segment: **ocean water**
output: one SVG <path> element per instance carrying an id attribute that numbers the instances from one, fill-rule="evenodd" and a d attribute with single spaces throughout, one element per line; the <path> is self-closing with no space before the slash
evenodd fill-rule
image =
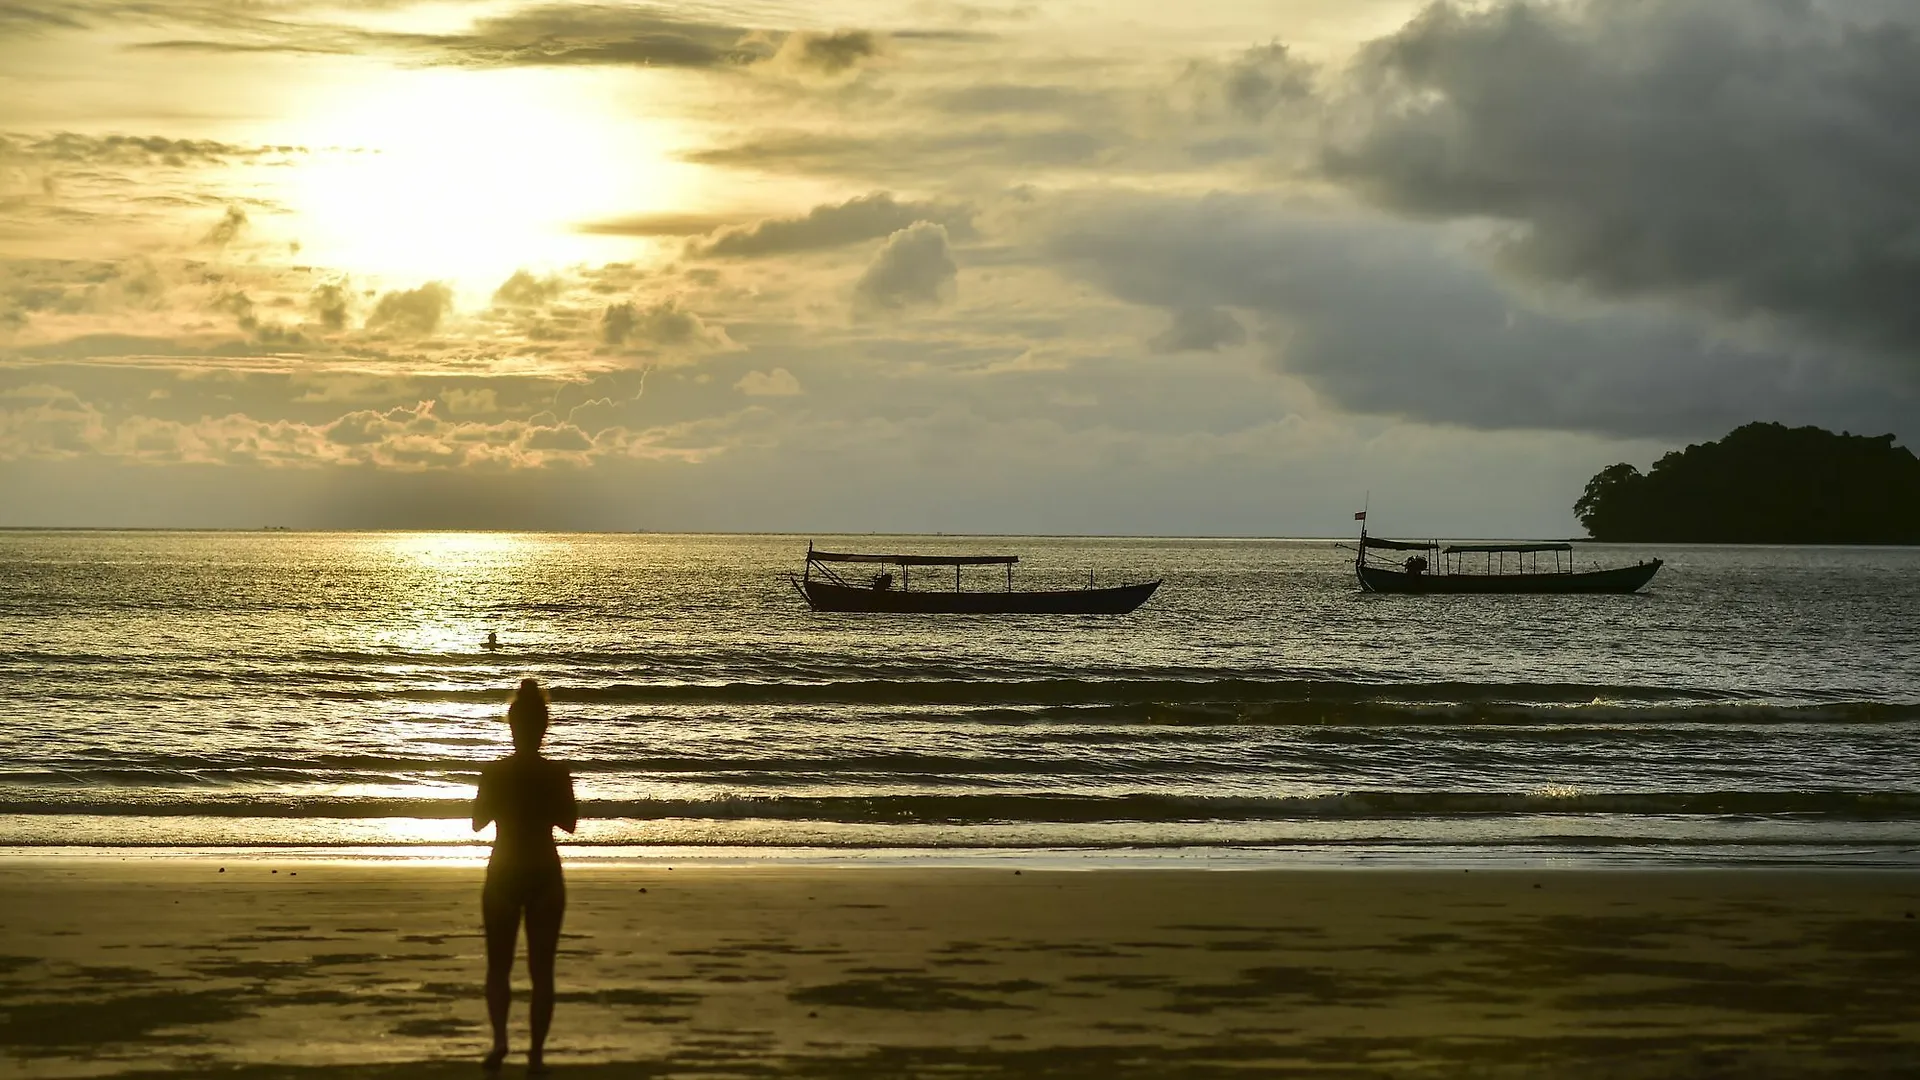
<path id="1" fill-rule="evenodd" d="M 1579 546 L 1581 567 L 1663 556 L 1669 564 L 1642 594 L 1622 597 L 1374 597 L 1357 591 L 1347 551 L 1330 541 L 1131 539 L 340 533 L 0 532 L 0 847 L 283 848 L 438 854 L 485 842 L 465 821 L 477 764 L 507 751 L 506 694 L 527 674 L 550 685 L 556 714 L 548 751 L 572 764 L 585 816 L 573 855 L 676 852 L 685 857 L 1064 856 L 1257 864 L 1323 860 L 1600 860 L 1920 864 L 1920 549 Z M 1021 553 L 1025 588 L 1164 577 L 1160 593 L 1133 615 L 1101 617 L 870 616 L 809 613 L 789 583 L 810 538 L 831 549 Z M 1003 587 L 993 568 L 967 572 L 969 588 Z"/>

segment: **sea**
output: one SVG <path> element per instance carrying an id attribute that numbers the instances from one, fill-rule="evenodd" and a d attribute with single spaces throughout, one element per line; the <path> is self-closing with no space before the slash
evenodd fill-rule
<path id="1" fill-rule="evenodd" d="M 1666 559 L 1650 587 L 1633 596 L 1370 596 L 1357 589 L 1349 541 L 1244 539 L 342 532 L 4 531 L 0 543 L 0 847 L 8 852 L 301 853 L 352 858 L 480 858 L 487 849 L 468 821 L 477 768 L 511 749 L 503 711 L 520 678 L 541 679 L 554 701 L 548 754 L 570 763 L 584 816 L 567 858 L 971 864 L 1021 860 L 1085 866 L 1920 865 L 1920 548 L 1576 545 L 1578 567 Z M 1016 588 L 1164 580 L 1146 606 L 1127 616 L 856 615 L 809 612 L 792 584 L 809 542 L 830 550 L 1021 555 Z M 968 589 L 1005 588 L 1000 567 L 963 571 Z M 952 586 L 950 571 L 916 570 L 912 587 Z"/>

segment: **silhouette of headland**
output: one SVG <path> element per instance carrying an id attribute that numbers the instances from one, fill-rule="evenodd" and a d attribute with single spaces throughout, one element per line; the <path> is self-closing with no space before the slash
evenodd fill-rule
<path id="1" fill-rule="evenodd" d="M 1920 460 L 1908 449 L 1895 445 L 1895 435 L 1859 436 L 1808 426 L 1791 428 L 1775 423 L 1750 423 L 1720 439 L 1666 454 L 1644 475 L 1627 462 L 1609 466 L 1591 479 L 1573 508 L 1593 539 L 1605 541 L 1634 542 L 1823 544 L 1920 544 Z"/>

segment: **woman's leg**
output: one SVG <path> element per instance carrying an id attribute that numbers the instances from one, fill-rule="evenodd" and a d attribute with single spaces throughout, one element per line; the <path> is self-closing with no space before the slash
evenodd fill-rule
<path id="1" fill-rule="evenodd" d="M 511 970 L 521 916 L 521 908 L 517 898 L 504 889 L 489 888 L 483 891 L 482 904 L 486 944 L 487 966 L 485 989 L 486 1004 L 493 1037 L 493 1044 L 483 1063 L 490 1068 L 498 1068 L 508 1050 L 507 1028 L 509 1012 Z"/>
<path id="2" fill-rule="evenodd" d="M 530 1017 L 531 1029 L 529 1069 L 543 1068 L 543 1052 L 554 1006 L 554 967 L 558 941 L 566 903 L 564 883 L 556 878 L 553 883 L 529 896 L 526 905 L 526 918 L 529 958 L 529 970 L 532 986 Z"/>

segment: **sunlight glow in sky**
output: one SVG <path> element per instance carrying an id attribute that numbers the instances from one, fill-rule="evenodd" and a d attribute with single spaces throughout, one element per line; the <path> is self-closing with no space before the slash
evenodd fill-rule
<path id="1" fill-rule="evenodd" d="M 674 159 L 681 146 L 669 123 L 609 112 L 603 99 L 613 91 L 608 78 L 539 69 L 501 72 L 425 69 L 393 72 L 315 99 L 312 112 L 289 126 L 304 145 L 351 148 L 354 152 L 323 152 L 290 176 L 287 231 L 300 240 L 303 257 L 387 280 L 430 279 L 456 283 L 482 297 L 519 268 L 553 269 L 577 263 L 632 257 L 635 244 L 580 233 L 578 223 L 627 214 L 688 212 L 698 207 L 695 170 Z"/>
<path id="2" fill-rule="evenodd" d="M 1920 159 L 1909 118 L 1920 87 L 1920 15 L 1897 5 L 1741 5 L 1668 0 L 1224 0 L 1203 4 L 571 2 L 333 4 L 284 0 L 129 6 L 109 0 L 17 0 L 0 6 L 0 446 L 1 524 L 332 527 L 1342 535 L 1363 496 L 1419 534 L 1567 536 L 1586 479 L 1759 419 L 1906 436 L 1920 409 L 1920 332 L 1908 314 Z"/>

